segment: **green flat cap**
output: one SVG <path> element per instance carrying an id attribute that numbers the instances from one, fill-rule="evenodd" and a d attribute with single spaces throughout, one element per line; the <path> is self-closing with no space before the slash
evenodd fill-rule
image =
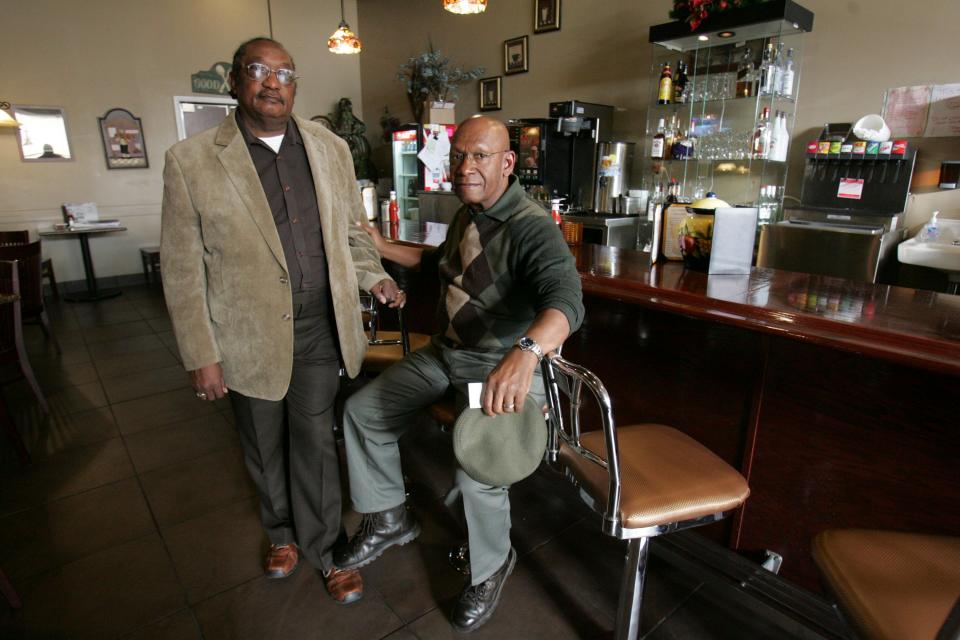
<path id="1" fill-rule="evenodd" d="M 545 452 L 548 433 L 541 405 L 528 395 L 520 412 L 488 416 L 480 409 L 465 409 L 458 418 L 453 428 L 453 445 L 456 458 L 465 472 L 476 481 L 493 486 L 507 486 L 526 478 L 536 470 Z"/>

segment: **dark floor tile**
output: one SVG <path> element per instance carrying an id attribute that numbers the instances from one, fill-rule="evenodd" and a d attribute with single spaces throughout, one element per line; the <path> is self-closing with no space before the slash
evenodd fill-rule
<path id="1" fill-rule="evenodd" d="M 403 628 L 385 637 L 383 640 L 418 640 L 417 636 L 407 629 Z"/>
<path id="2" fill-rule="evenodd" d="M 53 455 L 82 446 L 117 437 L 119 433 L 116 427 L 112 413 L 107 406 L 96 409 L 69 414 L 53 413 L 44 418 L 40 417 L 32 431 L 33 435 L 30 440 L 28 446 L 34 461 L 38 462 Z"/>
<path id="3" fill-rule="evenodd" d="M 593 512 L 579 497 L 577 489 L 560 474 L 555 472 L 545 464 L 541 464 L 540 468 L 528 478 L 512 486 L 510 490 L 512 528 L 511 535 L 517 549 L 523 554 L 537 547 L 574 523 L 586 517 L 591 517 Z"/>
<path id="4" fill-rule="evenodd" d="M 171 464 L 185 461 L 237 445 L 238 439 L 235 428 L 227 423 L 220 414 L 216 413 L 127 435 L 125 440 L 129 454 L 138 473 L 142 473 Z"/>
<path id="5" fill-rule="evenodd" d="M 143 487 L 157 521 L 162 528 L 194 518 L 222 506 L 255 494 L 255 490 L 243 463 L 240 450 L 237 446 L 185 462 L 157 469 L 140 476 Z"/>
<path id="6" fill-rule="evenodd" d="M 262 575 L 264 556 L 268 542 L 260 520 L 258 498 L 252 498 L 216 510 L 199 517 L 165 529 L 162 533 L 190 603 L 196 603 Z M 299 570 L 309 570 L 309 565 L 304 560 Z"/>
<path id="7" fill-rule="evenodd" d="M 10 634 L 33 638 L 62 638 L 99 640 L 116 637 L 183 608 L 183 596 L 172 567 L 158 535 L 151 535 L 86 557 L 35 579 L 17 585 L 25 607 L 13 615 L 9 609 L 0 610 L 0 635 Z"/>
<path id="8" fill-rule="evenodd" d="M 121 339 L 145 335 L 155 333 L 145 320 L 137 320 L 137 321 L 106 325 L 99 325 L 83 329 L 84 338 L 87 344 L 92 344 L 100 342 L 120 340 Z"/>
<path id="9" fill-rule="evenodd" d="M 173 330 L 172 323 L 169 317 L 165 315 L 149 318 L 147 321 L 152 329 L 157 333 L 160 333 Z"/>
<path id="10" fill-rule="evenodd" d="M 187 608 L 172 615 L 147 625 L 128 635 L 123 636 L 120 640 L 202 640 L 199 628 L 192 612 Z"/>
<path id="11" fill-rule="evenodd" d="M 179 351 L 175 336 L 173 331 L 165 331 L 157 334 L 157 336 L 165 346 L 172 350 L 175 356 L 179 359 Z"/>
<path id="12" fill-rule="evenodd" d="M 156 335 L 150 334 L 119 339 L 107 342 L 101 342 L 89 345 L 87 347 L 92 357 L 96 359 L 128 353 L 136 353 L 158 349 L 164 345 Z"/>
<path id="13" fill-rule="evenodd" d="M 362 600 L 347 606 L 338 605 L 329 597 L 317 572 L 302 566 L 293 576 L 284 580 L 270 580 L 259 578 L 201 603 L 194 608 L 206 640 L 230 639 L 297 638 L 333 637 L 354 640 L 380 639 L 401 627 L 400 621 L 375 590 L 367 590 Z"/>
<path id="14" fill-rule="evenodd" d="M 76 324 L 72 317 L 66 323 L 54 322 L 51 318 L 51 334 L 61 346 L 67 346 L 84 345 L 83 333 Z M 52 339 L 45 334 L 40 325 L 23 325 L 23 332 L 24 344 L 29 352 L 44 350 L 49 346 L 53 346 Z"/>
<path id="15" fill-rule="evenodd" d="M 179 362 L 165 346 L 158 349 L 95 358 L 93 361 L 96 368 L 102 378 L 109 378 L 137 373 L 150 370 L 173 366 Z"/>
<path id="16" fill-rule="evenodd" d="M 143 318 L 150 320 L 164 318 L 169 314 L 164 300 L 161 296 L 160 298 L 150 298 L 132 301 L 134 306 Z"/>
<path id="17" fill-rule="evenodd" d="M 78 448 L 53 456 L 17 473 L 6 474 L 0 480 L 4 488 L 0 495 L 0 515 L 4 515 L 115 482 L 134 475 L 134 471 L 122 441 L 118 438 Z"/>
<path id="18" fill-rule="evenodd" d="M 78 325 L 84 329 L 94 327 L 134 322 L 142 319 L 140 313 L 128 302 L 110 307 L 105 307 L 100 304 L 87 310 L 75 312 Z"/>
<path id="19" fill-rule="evenodd" d="M 119 430 L 125 435 L 170 423 L 190 419 L 197 416 L 217 413 L 217 408 L 214 403 L 205 402 L 197 399 L 192 389 L 178 389 L 171 391 L 111 405 Z"/>
<path id="20" fill-rule="evenodd" d="M 49 392 L 56 389 L 94 382 L 98 380 L 98 372 L 91 361 L 69 364 L 65 364 L 44 359 L 38 361 L 33 367 L 38 383 L 44 392 Z"/>
<path id="21" fill-rule="evenodd" d="M 0 565 L 13 581 L 20 582 L 27 578 L 117 544 L 144 536 L 156 530 L 137 480 L 131 478 L 0 518 Z"/>
<path id="22" fill-rule="evenodd" d="M 162 287 L 158 284 L 151 284 L 135 285 L 124 288 L 124 297 L 128 299 L 135 306 L 144 301 L 155 300 L 163 301 L 163 294 Z"/>
<path id="23" fill-rule="evenodd" d="M 702 638 L 706 640 L 739 640 L 743 638 L 779 640 L 785 639 L 822 640 L 821 635 L 778 613 L 739 591 L 732 585 L 706 582 L 667 619 L 644 637 L 650 640 L 686 640 L 690 638 Z"/>
<path id="24" fill-rule="evenodd" d="M 47 341 L 37 343 L 27 349 L 28 357 L 32 365 L 37 366 L 45 364 L 70 365 L 90 361 L 90 354 L 85 344 L 81 343 L 75 343 L 61 344 L 61 351 L 57 351 L 51 342 Z"/>
<path id="25" fill-rule="evenodd" d="M 63 415 L 105 407 L 108 403 L 100 381 L 92 382 L 70 387 L 65 387 L 51 391 L 46 397 L 52 413 Z"/>
<path id="26" fill-rule="evenodd" d="M 190 378 L 181 365 L 177 364 L 172 366 L 103 379 L 102 383 L 108 399 L 112 404 L 152 395 L 179 388 L 190 386 Z"/>

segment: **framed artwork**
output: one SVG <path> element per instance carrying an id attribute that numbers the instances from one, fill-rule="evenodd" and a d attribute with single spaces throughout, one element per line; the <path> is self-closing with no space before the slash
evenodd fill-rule
<path id="1" fill-rule="evenodd" d="M 104 116 L 98 118 L 105 156 L 108 169 L 145 168 L 149 167 L 141 120 L 125 109 L 119 108 L 114 108 L 107 111 Z"/>
<path id="2" fill-rule="evenodd" d="M 479 87 L 480 103 L 479 107 L 481 111 L 501 110 L 501 84 L 502 76 L 495 77 L 485 78 L 479 80 Z"/>
<path id="3" fill-rule="evenodd" d="M 534 5 L 534 33 L 541 33 L 560 29 L 560 22 L 561 0 L 535 0 Z"/>
<path id="4" fill-rule="evenodd" d="M 231 114 L 238 103 L 234 98 L 225 97 L 174 96 L 174 103 L 178 140 L 183 140 L 202 131 L 219 125 L 225 117 Z"/>
<path id="5" fill-rule="evenodd" d="M 504 74 L 511 74 L 520 73 L 529 71 L 528 64 L 528 42 L 529 38 L 526 35 L 504 41 Z"/>
<path id="6" fill-rule="evenodd" d="M 13 105 L 11 109 L 13 117 L 20 123 L 19 134 L 19 150 L 23 162 L 53 162 L 73 160 L 67 129 L 64 109 L 60 107 Z"/>

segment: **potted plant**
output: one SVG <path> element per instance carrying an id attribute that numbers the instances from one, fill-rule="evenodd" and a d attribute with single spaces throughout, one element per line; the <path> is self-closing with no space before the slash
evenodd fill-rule
<path id="1" fill-rule="evenodd" d="M 411 58 L 401 65 L 397 76 L 399 80 L 405 83 L 407 96 L 416 121 L 422 125 L 425 103 L 434 102 L 448 103 L 457 99 L 459 85 L 482 77 L 485 71 L 482 67 L 467 70 L 453 65 L 450 59 L 445 57 L 429 43 L 427 51 Z"/>

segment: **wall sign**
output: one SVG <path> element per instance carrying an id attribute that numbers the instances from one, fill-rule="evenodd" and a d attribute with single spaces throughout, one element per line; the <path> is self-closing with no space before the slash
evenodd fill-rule
<path id="1" fill-rule="evenodd" d="M 222 95 L 229 95 L 229 85 L 227 80 L 233 64 L 226 62 L 219 62 L 212 65 L 210 69 L 205 71 L 202 70 L 196 73 L 191 75 L 192 92 L 196 93 L 202 93 Z"/>

